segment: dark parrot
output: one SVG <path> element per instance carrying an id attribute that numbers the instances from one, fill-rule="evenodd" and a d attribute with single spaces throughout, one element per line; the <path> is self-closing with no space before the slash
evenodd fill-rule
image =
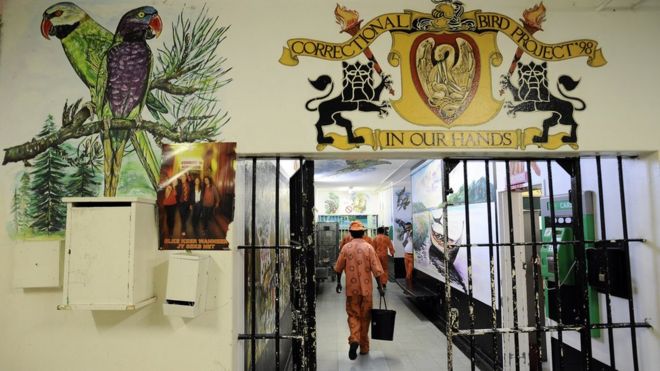
<path id="1" fill-rule="evenodd" d="M 97 84 L 99 76 L 105 76 L 108 72 L 100 70 L 107 68 L 104 60 L 109 49 L 113 44 L 113 34 L 102 26 L 92 18 L 82 9 L 72 2 L 60 2 L 49 7 L 44 12 L 41 24 L 41 32 L 44 38 L 48 39 L 53 36 L 59 39 L 66 55 L 75 72 L 89 89 L 92 102 L 97 103 L 101 100 L 96 96 L 99 91 Z M 142 131 L 135 131 L 131 136 L 132 144 L 146 171 L 153 186 L 157 186 L 159 171 L 159 162 L 154 153 L 146 133 Z M 167 109 L 152 94 L 148 92 L 146 105 L 155 117 L 160 113 L 167 113 Z M 100 106 L 98 114 L 101 118 Z"/>
<path id="2" fill-rule="evenodd" d="M 106 127 L 102 136 L 106 157 L 110 155 L 111 161 L 106 161 L 105 175 L 110 176 L 111 182 L 106 182 L 105 196 L 113 196 L 117 188 L 119 172 L 123 155 L 125 144 L 128 138 L 129 130 L 109 130 L 109 118 L 120 119 L 133 119 L 139 122 L 141 113 L 149 87 L 149 81 L 152 63 L 152 53 L 146 41 L 158 36 L 162 29 L 162 22 L 155 7 L 145 6 L 128 11 L 121 19 L 117 27 L 112 45 L 108 50 L 105 61 L 106 68 L 100 70 L 99 79 L 97 86 L 98 107 Z"/>

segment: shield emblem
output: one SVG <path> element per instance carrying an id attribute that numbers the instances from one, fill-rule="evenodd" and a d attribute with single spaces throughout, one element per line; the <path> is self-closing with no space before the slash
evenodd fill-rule
<path id="1" fill-rule="evenodd" d="M 414 124 L 426 126 L 438 126 L 451 127 L 483 124 L 493 118 L 501 109 L 503 102 L 495 99 L 492 94 L 492 83 L 491 66 L 499 66 L 503 58 L 497 49 L 495 32 L 477 32 L 466 31 L 454 32 L 444 31 L 392 32 L 393 44 L 388 59 L 391 65 L 401 67 L 402 91 L 400 99 L 392 102 L 392 106 L 401 117 Z"/>
<path id="2" fill-rule="evenodd" d="M 418 94 L 425 102 L 430 110 L 449 125 L 464 112 L 465 108 L 469 106 L 476 93 L 479 82 L 479 73 L 480 69 L 479 50 L 470 36 L 463 33 L 443 34 L 426 33 L 418 36 L 413 42 L 409 55 L 412 79 Z"/>

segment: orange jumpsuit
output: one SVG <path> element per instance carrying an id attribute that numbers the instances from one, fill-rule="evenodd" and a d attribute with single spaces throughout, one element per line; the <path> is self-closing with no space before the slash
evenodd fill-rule
<path id="1" fill-rule="evenodd" d="M 339 249 L 340 251 L 344 245 L 349 242 L 353 239 L 349 232 L 347 235 L 346 233 L 340 242 Z M 374 246 L 374 242 L 370 237 L 365 235 L 362 239 L 368 243 L 373 247 Z"/>
<path id="2" fill-rule="evenodd" d="M 389 237 L 383 234 L 378 234 L 373 241 L 373 245 L 377 256 L 379 258 L 384 274 L 380 276 L 380 281 L 382 285 L 386 285 L 389 277 L 388 272 L 388 251 L 393 257 L 395 252 L 393 245 Z"/>
<path id="3" fill-rule="evenodd" d="M 340 240 L 339 248 L 340 252 L 344 245 L 352 240 L 352 235 L 351 237 L 350 233 L 346 233 L 343 237 L 341 241 Z"/>
<path id="4" fill-rule="evenodd" d="M 377 277 L 383 274 L 383 270 L 372 246 L 362 239 L 355 239 L 345 245 L 341 250 L 334 269 L 337 273 L 346 272 L 346 309 L 350 333 L 348 343 L 360 343 L 360 353 L 367 353 L 369 349 L 369 338 L 368 334 L 371 318 L 373 284 L 371 276 Z"/>

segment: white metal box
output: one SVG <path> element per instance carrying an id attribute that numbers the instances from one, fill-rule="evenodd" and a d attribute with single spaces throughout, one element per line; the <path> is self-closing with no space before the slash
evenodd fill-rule
<path id="1" fill-rule="evenodd" d="M 50 241 L 24 241 L 17 244 L 14 249 L 14 264 L 13 281 L 14 287 L 21 288 L 54 288 L 62 286 L 62 273 L 64 240 L 52 240 Z"/>
<path id="2" fill-rule="evenodd" d="M 156 301 L 153 282 L 154 270 L 158 262 L 158 238 L 155 200 L 132 197 L 100 197 L 96 198 L 63 198 L 67 205 L 67 215 L 63 296 L 63 303 L 57 309 L 126 310 L 133 310 Z"/>
<path id="3" fill-rule="evenodd" d="M 209 257 L 205 255 L 179 254 L 170 255 L 168 271 L 167 285 L 165 301 L 163 305 L 163 311 L 165 315 L 192 318 L 197 316 L 205 311 L 208 276 L 208 271 Z"/>

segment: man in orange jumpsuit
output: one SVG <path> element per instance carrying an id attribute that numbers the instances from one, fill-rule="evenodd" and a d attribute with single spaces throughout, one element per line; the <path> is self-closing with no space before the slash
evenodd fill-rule
<path id="1" fill-rule="evenodd" d="M 350 242 L 346 243 L 341 250 L 334 269 L 337 273 L 337 294 L 342 292 L 341 279 L 342 272 L 346 271 L 346 309 L 350 334 L 348 339 L 349 345 L 349 359 L 353 360 L 357 358 L 356 348 L 360 347 L 360 354 L 367 354 L 369 350 L 369 330 L 371 317 L 373 284 L 371 278 L 372 274 L 376 279 L 380 296 L 385 294 L 378 278 L 384 272 L 372 246 L 365 242 L 363 238 L 365 228 L 360 221 L 353 221 L 349 227 L 349 231 L 353 238 Z"/>
<path id="2" fill-rule="evenodd" d="M 343 237 L 341 241 L 340 240 L 339 250 L 341 250 L 344 245 L 352 240 L 353 238 L 350 233 L 346 233 Z M 366 229 L 365 231 L 365 235 L 361 238 L 363 239 L 373 247 L 374 243 L 372 239 L 367 235 L 366 234 Z"/>
<path id="3" fill-rule="evenodd" d="M 388 251 L 393 257 L 395 252 L 392 242 L 385 233 L 385 227 L 380 226 L 377 230 L 377 235 L 373 241 L 373 245 L 377 256 L 380 262 L 383 269 L 384 274 L 380 275 L 380 281 L 384 289 L 385 288 L 389 277 L 388 272 Z"/>
<path id="4" fill-rule="evenodd" d="M 404 228 L 403 247 L 404 245 L 404 260 L 406 275 L 406 281 L 408 289 L 412 289 L 412 283 L 414 264 L 413 244 L 412 239 L 412 223 L 406 221 Z"/>

